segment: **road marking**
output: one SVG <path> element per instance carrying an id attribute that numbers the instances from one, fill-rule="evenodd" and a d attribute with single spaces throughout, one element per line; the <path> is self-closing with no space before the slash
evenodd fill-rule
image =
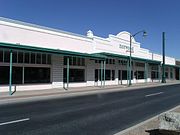
<path id="1" fill-rule="evenodd" d="M 163 92 L 157 92 L 159 93 L 154 93 L 146 95 L 144 96 L 147 97 L 158 95 L 165 93 Z"/>
<path id="2" fill-rule="evenodd" d="M 30 118 L 24 118 L 26 119 L 21 119 L 7 122 L 1 123 L 0 122 L 0 126 L 5 125 L 16 123 L 30 120 Z"/>

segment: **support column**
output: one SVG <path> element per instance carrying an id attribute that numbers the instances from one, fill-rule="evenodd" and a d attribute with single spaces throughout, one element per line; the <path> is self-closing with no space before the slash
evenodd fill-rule
<path id="1" fill-rule="evenodd" d="M 67 90 L 69 87 L 69 57 L 67 57 Z"/>
<path id="2" fill-rule="evenodd" d="M 22 68 L 22 84 L 24 84 L 24 65 Z"/>
<path id="3" fill-rule="evenodd" d="M 104 60 L 104 84 L 103 84 L 105 88 L 105 73 L 106 67 L 105 69 L 106 65 L 106 60 Z"/>
<path id="4" fill-rule="evenodd" d="M 103 61 L 101 61 L 101 88 L 103 84 Z"/>
<path id="5" fill-rule="evenodd" d="M 146 61 L 145 66 L 145 74 L 144 75 L 145 81 L 147 84 L 148 74 L 148 63 Z"/>
<path id="6" fill-rule="evenodd" d="M 9 74 L 9 95 L 13 94 L 12 93 L 12 50 L 10 50 L 10 61 Z"/>
<path id="7" fill-rule="evenodd" d="M 162 40 L 163 43 L 162 47 L 163 53 L 163 58 L 162 71 L 162 83 L 166 83 L 165 69 L 165 32 L 163 32 L 162 37 L 163 42 Z"/>
<path id="8" fill-rule="evenodd" d="M 160 83 L 161 81 L 161 76 L 160 78 L 161 74 L 161 67 L 162 66 L 158 65 L 158 78 Z"/>
<path id="9" fill-rule="evenodd" d="M 129 60 L 127 60 L 127 85 L 129 85 Z"/>

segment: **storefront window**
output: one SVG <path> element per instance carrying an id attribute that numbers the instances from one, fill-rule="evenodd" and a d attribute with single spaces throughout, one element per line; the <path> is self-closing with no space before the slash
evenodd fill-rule
<path id="1" fill-rule="evenodd" d="M 24 77 L 25 75 L 24 82 L 25 83 L 50 83 L 50 68 L 36 67 L 25 67 L 24 72 Z"/>
<path id="2" fill-rule="evenodd" d="M 115 70 L 107 70 L 109 69 L 105 70 L 105 80 L 115 80 Z M 97 80 L 101 81 L 101 69 L 95 69 L 95 81 L 99 81 Z M 102 70 L 102 77 L 104 81 L 104 70 Z"/>
<path id="3" fill-rule="evenodd" d="M 115 80 L 115 70 L 112 70 L 112 80 Z"/>
<path id="4" fill-rule="evenodd" d="M 85 80 L 85 69 L 69 69 L 69 82 L 84 82 Z M 63 75 L 64 73 L 63 78 L 64 76 L 64 82 L 67 82 L 67 68 L 64 68 Z"/>
<path id="5" fill-rule="evenodd" d="M 152 71 L 151 74 L 151 79 L 158 79 L 159 78 L 159 74 L 158 71 Z"/>
<path id="6" fill-rule="evenodd" d="M 168 78 L 169 74 L 168 76 L 168 72 L 165 72 L 165 77 Z"/>
<path id="7" fill-rule="evenodd" d="M 111 80 L 111 70 L 106 70 L 105 73 L 105 80 Z"/>
<path id="8" fill-rule="evenodd" d="M 95 82 L 99 81 L 98 80 L 98 69 L 95 69 Z"/>
<path id="9" fill-rule="evenodd" d="M 22 67 L 13 67 L 12 70 L 13 68 L 12 73 L 12 83 L 15 84 L 22 84 Z"/>
<path id="10" fill-rule="evenodd" d="M 127 70 L 122 70 L 122 80 L 127 80 Z"/>
<path id="11" fill-rule="evenodd" d="M 3 62 L 3 50 L 0 50 L 0 62 Z"/>
<path id="12" fill-rule="evenodd" d="M 13 65 L 12 70 L 13 68 L 12 73 L 12 84 L 22 84 L 22 67 L 14 67 Z M 0 84 L 9 84 L 9 66 L 0 66 L 0 74 L 1 72 L 0 79 Z"/>
<path id="13" fill-rule="evenodd" d="M 0 84 L 8 84 L 9 82 L 9 67 L 7 66 L 0 66 Z"/>
<path id="14" fill-rule="evenodd" d="M 135 74 L 135 78 L 138 79 L 144 79 L 144 71 L 136 71 Z"/>

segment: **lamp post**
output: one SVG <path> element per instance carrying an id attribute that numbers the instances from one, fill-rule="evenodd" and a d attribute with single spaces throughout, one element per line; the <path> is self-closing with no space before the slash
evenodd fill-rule
<path id="1" fill-rule="evenodd" d="M 130 51 L 129 64 L 129 87 L 132 83 L 131 82 L 131 72 L 132 64 L 131 66 L 132 56 L 132 50 L 131 52 L 132 46 L 132 37 L 135 37 L 137 34 L 142 33 L 143 33 L 143 37 L 147 36 L 147 32 L 144 30 L 140 30 L 142 31 L 139 31 L 136 33 L 132 35 L 130 33 Z"/>
<path id="2" fill-rule="evenodd" d="M 162 43 L 163 43 L 162 47 L 163 53 L 163 57 L 162 70 L 162 83 L 166 83 L 165 70 L 165 32 L 163 32 L 162 35 L 162 41 L 163 39 Z"/>

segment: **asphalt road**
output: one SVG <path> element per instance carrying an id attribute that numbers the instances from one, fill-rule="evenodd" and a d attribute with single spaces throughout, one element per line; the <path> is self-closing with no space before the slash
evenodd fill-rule
<path id="1" fill-rule="evenodd" d="M 5 105 L 0 105 L 0 135 L 111 135 L 136 124 L 180 104 L 180 83 L 175 85 L 158 87 L 154 88 L 146 88 L 139 90 L 135 90 L 120 92 L 116 92 L 101 94 L 97 94 L 86 96 L 73 97 L 73 98 L 50 99 L 42 101 L 33 101 L 25 103 L 20 103 Z"/>

